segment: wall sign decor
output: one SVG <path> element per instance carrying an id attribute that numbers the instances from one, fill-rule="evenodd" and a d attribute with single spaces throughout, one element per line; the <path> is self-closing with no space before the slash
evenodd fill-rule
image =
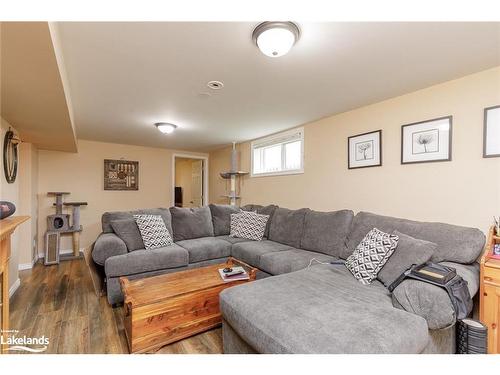
<path id="1" fill-rule="evenodd" d="M 139 162 L 135 161 L 119 160 L 112 160 L 106 159 L 104 162 L 104 190 L 118 190 L 122 191 L 131 190 L 139 190 Z"/>
<path id="2" fill-rule="evenodd" d="M 451 161 L 452 141 L 452 115 L 446 117 L 438 118 L 405 125 L 402 126 L 401 137 L 401 164 L 406 164 L 445 161 Z"/>
<path id="3" fill-rule="evenodd" d="M 484 118 L 483 141 L 483 158 L 492 157 L 500 157 L 500 105 L 497 106 L 489 107 L 484 109 Z"/>
<path id="4" fill-rule="evenodd" d="M 5 135 L 4 139 L 3 148 L 3 165 L 5 177 L 8 183 L 14 183 L 16 179 L 17 175 L 18 163 L 18 146 L 21 140 L 15 135 L 13 131 L 9 128 Z"/>
<path id="5" fill-rule="evenodd" d="M 352 169 L 369 167 L 382 166 L 382 130 L 376 130 L 378 131 L 369 132 L 348 137 L 348 169 Z"/>

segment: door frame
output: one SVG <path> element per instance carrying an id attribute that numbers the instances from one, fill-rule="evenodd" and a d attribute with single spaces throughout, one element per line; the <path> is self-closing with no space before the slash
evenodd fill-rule
<path id="1" fill-rule="evenodd" d="M 208 156 L 194 155 L 182 153 L 172 153 L 172 180 L 171 185 L 172 189 L 171 198 L 171 207 L 175 206 L 175 178 L 176 174 L 175 167 L 175 162 L 176 158 L 183 158 L 196 159 L 203 160 L 203 187 L 202 206 L 208 205 L 209 192 L 209 188 L 208 184 L 209 178 L 208 174 L 209 158 Z"/>

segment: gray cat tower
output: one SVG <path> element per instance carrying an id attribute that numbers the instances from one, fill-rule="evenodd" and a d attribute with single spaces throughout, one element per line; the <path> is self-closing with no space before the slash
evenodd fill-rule
<path id="1" fill-rule="evenodd" d="M 241 190 L 240 183 L 240 178 L 248 174 L 248 172 L 238 170 L 238 153 L 236 149 L 236 144 L 234 141 L 232 145 L 231 158 L 231 167 L 230 171 L 220 173 L 221 177 L 226 180 L 229 180 L 229 189 L 226 185 L 226 190 L 230 190 L 227 195 L 223 195 L 224 198 L 228 199 L 230 205 L 237 206 L 241 197 L 239 191 Z"/>
<path id="2" fill-rule="evenodd" d="M 48 196 L 55 196 L 56 201 L 53 205 L 56 209 L 56 214 L 47 216 L 47 230 L 45 234 L 45 252 L 44 265 L 58 264 L 62 260 L 67 260 L 80 258 L 80 232 L 84 229 L 80 224 L 80 206 L 87 206 L 87 202 L 63 202 L 63 196 L 71 194 L 68 192 L 48 192 Z M 72 241 L 73 253 L 68 255 L 60 255 L 60 241 L 61 235 L 68 235 L 72 234 Z M 63 213 L 63 207 L 72 207 L 72 215 Z"/>

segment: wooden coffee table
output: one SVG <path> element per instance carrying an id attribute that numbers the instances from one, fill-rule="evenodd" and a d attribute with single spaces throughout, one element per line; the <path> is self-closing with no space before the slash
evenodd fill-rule
<path id="1" fill-rule="evenodd" d="M 199 268 L 140 279 L 131 281 L 121 276 L 120 281 L 124 296 L 124 322 L 130 353 L 138 353 L 152 351 L 173 342 L 211 329 L 221 324 L 221 315 L 219 307 L 219 293 L 227 288 L 255 280 L 257 269 L 233 258 L 229 258 L 227 262 Z M 243 266 L 249 275 L 251 280 L 225 282 L 221 279 L 218 269 L 233 265 Z"/>

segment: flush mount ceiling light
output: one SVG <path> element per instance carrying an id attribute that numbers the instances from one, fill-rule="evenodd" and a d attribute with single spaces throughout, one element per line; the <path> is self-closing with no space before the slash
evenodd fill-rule
<path id="1" fill-rule="evenodd" d="M 170 123 L 160 122 L 159 123 L 155 123 L 155 125 L 159 131 L 163 133 L 168 134 L 172 133 L 178 127 L 175 125 Z"/>
<path id="2" fill-rule="evenodd" d="M 298 26 L 292 22 L 282 22 L 272 21 L 270 22 L 264 22 L 258 25 L 254 30 L 252 36 L 254 41 L 263 54 L 272 57 L 279 57 L 288 53 L 291 48 L 297 41 L 299 39 L 300 33 Z"/>

